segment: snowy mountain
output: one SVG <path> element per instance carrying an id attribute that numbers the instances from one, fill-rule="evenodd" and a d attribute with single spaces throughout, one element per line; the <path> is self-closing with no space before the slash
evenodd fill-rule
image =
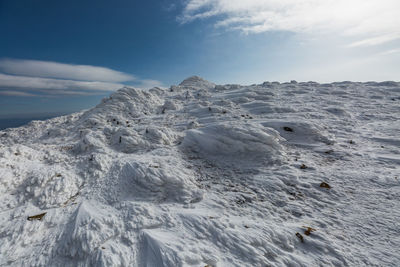
<path id="1" fill-rule="evenodd" d="M 362 83 L 343 82 L 330 84 L 265 82 L 259 85 L 243 86 L 234 84 L 217 85 L 195 76 L 167 89 L 156 88 L 141 90 L 126 87 L 121 89 L 90 110 L 44 121 L 35 121 L 23 127 L 0 131 L 0 266 L 400 266 L 400 226 L 400 82 Z"/>

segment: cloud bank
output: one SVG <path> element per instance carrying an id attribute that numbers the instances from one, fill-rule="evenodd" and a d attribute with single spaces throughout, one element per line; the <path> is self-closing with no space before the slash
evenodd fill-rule
<path id="1" fill-rule="evenodd" d="M 2 59 L 0 62 L 0 71 L 5 73 L 18 75 L 38 77 L 46 77 L 85 81 L 121 82 L 130 81 L 136 79 L 134 76 L 130 75 L 104 67 L 85 65 L 79 65 L 59 63 L 55 62 L 31 60 Z"/>
<path id="2" fill-rule="evenodd" d="M 37 95 L 29 93 L 16 91 L 0 90 L 0 95 L 9 96 L 27 97 L 37 97 Z"/>
<path id="3" fill-rule="evenodd" d="M 34 92 L 39 92 L 41 96 L 68 95 L 85 95 L 102 94 L 105 92 L 115 91 L 125 86 L 122 82 L 130 82 L 135 84 L 135 87 L 147 88 L 147 86 L 161 86 L 161 82 L 154 80 L 147 80 L 139 79 L 135 76 L 103 67 L 84 65 L 67 64 L 55 62 L 32 60 L 0 59 L 0 95 L 15 96 L 37 96 Z"/>
<path id="4" fill-rule="evenodd" d="M 189 0 L 184 2 L 184 7 L 179 20 L 185 24 L 198 19 L 215 18 L 215 26 L 236 30 L 246 33 L 258 33 L 270 31 L 287 31 L 299 33 L 320 33 L 335 34 L 357 38 L 359 40 L 350 46 L 361 46 L 376 45 L 395 40 L 400 38 L 400 1 L 396 0 L 245 0 Z"/>
<path id="5" fill-rule="evenodd" d="M 0 87 L 18 88 L 35 91 L 38 89 L 68 90 L 85 90 L 108 91 L 114 91 L 124 86 L 123 84 L 103 82 L 93 81 L 85 81 L 65 80 L 48 78 L 32 77 L 9 75 L 0 73 Z"/>

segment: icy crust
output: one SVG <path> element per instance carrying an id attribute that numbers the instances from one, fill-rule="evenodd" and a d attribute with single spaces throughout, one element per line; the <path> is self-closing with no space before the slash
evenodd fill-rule
<path id="1" fill-rule="evenodd" d="M 216 85 L 194 75 L 169 89 L 157 88 L 142 90 L 126 87 L 116 92 L 92 109 L 44 121 L 34 121 L 24 127 L 0 131 L 0 266 L 266 266 L 400 266 L 400 259 L 397 249 L 400 245 L 400 234 L 397 220 L 400 216 L 399 156 L 400 84 L 395 82 L 359 83 L 344 82 L 328 84 L 292 82 L 288 83 L 268 82 L 259 85 L 243 86 L 234 84 Z"/>

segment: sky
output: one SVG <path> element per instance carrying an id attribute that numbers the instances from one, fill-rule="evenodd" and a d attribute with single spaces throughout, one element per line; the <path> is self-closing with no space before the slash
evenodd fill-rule
<path id="1" fill-rule="evenodd" d="M 109 94 L 126 85 L 140 88 L 165 87 L 175 84 L 192 75 L 198 75 L 217 84 L 233 83 L 250 84 L 268 81 L 309 81 L 326 82 L 350 80 L 355 81 L 380 81 L 391 80 L 400 81 L 400 1 L 396 0 L 172 0 L 149 0 L 145 1 L 125 0 L 73 0 L 65 1 L 43 0 L 0 0 L 0 118 L 5 118 L 67 113 L 92 107 Z"/>

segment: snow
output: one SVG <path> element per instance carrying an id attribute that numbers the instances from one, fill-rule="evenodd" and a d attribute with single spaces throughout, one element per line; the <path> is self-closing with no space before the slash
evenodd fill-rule
<path id="1" fill-rule="evenodd" d="M 196 129 L 188 130 L 183 141 L 182 147 L 204 156 L 206 159 L 218 161 L 222 160 L 226 161 L 235 158 L 239 158 L 239 162 L 245 162 L 245 164 L 253 160 L 262 159 L 265 163 L 268 159 L 275 160 L 279 159 L 283 152 L 283 148 L 279 142 L 281 139 L 278 132 L 270 128 L 265 128 L 260 125 L 240 122 L 232 123 L 223 123 L 206 126 Z"/>
<path id="2" fill-rule="evenodd" d="M 194 75 L 169 89 L 157 88 L 142 90 L 124 87 L 92 109 L 44 121 L 34 121 L 22 127 L 0 131 L 0 266 L 271 266 L 400 266 L 400 227 L 400 137 L 400 82 L 366 83 L 340 82 L 328 84 L 293 81 L 289 83 L 267 82 L 257 85 L 244 86 L 235 84 L 217 85 Z M 41 220 L 26 218 L 46 212 Z M 316 230 L 307 234 L 308 226 Z M 320 186 L 325 182 L 330 188 Z"/>

